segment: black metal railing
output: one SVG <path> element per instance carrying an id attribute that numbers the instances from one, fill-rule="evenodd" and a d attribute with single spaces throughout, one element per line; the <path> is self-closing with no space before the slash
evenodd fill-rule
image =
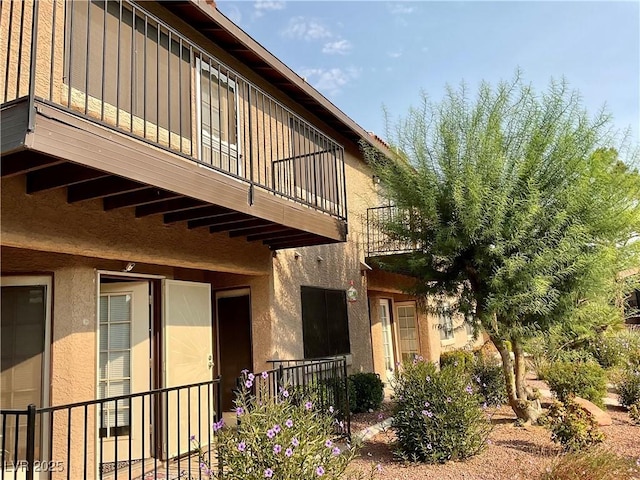
<path id="1" fill-rule="evenodd" d="M 126 0 L 51 0 L 47 2 L 25 0 L 21 2 L 3 2 L 0 12 L 3 25 L 7 25 L 7 39 L 0 47 L 4 57 L 0 64 L 0 99 L 3 104 L 26 96 L 29 101 L 29 129 L 34 129 L 34 103 L 36 99 L 175 153 L 247 184 L 251 203 L 253 188 L 259 188 L 341 219 L 346 220 L 346 194 L 344 148 L 295 112 L 207 52 L 204 48 L 144 8 L 143 3 Z"/>
<path id="2" fill-rule="evenodd" d="M 32 405 L 25 410 L 0 410 L 1 460 L 0 478 L 24 478 L 32 480 L 37 471 L 37 478 L 65 478 L 69 480 L 93 478 L 176 478 L 180 475 L 192 479 L 205 477 L 199 466 L 202 454 L 211 466 L 219 465 L 214 435 L 211 430 L 212 423 L 219 420 L 221 400 L 220 378 L 210 381 L 52 407 L 38 408 Z M 203 453 L 197 452 L 196 445 L 200 445 Z"/>
<path id="3" fill-rule="evenodd" d="M 345 356 L 333 358 L 309 359 L 274 360 L 268 362 L 274 367 L 266 372 L 266 379 L 259 375 L 255 377 L 251 393 L 257 397 L 262 396 L 276 397 L 285 388 L 294 400 L 305 401 L 313 399 L 316 408 L 323 412 L 331 412 L 335 418 L 336 434 L 349 438 L 351 434 L 350 421 L 349 395 L 347 381 L 347 364 Z M 243 378 L 238 378 L 239 383 Z"/>
<path id="4" fill-rule="evenodd" d="M 404 228 L 417 232 L 418 227 L 410 211 L 401 210 L 394 206 L 380 206 L 367 209 L 367 256 L 372 257 L 384 255 L 408 253 L 420 250 L 420 245 L 418 241 L 414 241 L 399 237 L 393 233 L 393 225 L 400 225 Z"/>

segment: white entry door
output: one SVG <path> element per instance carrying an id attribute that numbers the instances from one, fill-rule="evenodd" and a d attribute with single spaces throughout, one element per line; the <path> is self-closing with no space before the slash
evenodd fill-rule
<path id="1" fill-rule="evenodd" d="M 213 338 L 211 296 L 211 284 L 172 280 L 163 280 L 163 377 L 164 387 L 177 387 L 213 380 Z M 213 418 L 214 391 L 208 386 L 177 390 L 169 392 L 163 402 L 163 458 L 171 458 L 189 451 L 192 447 L 188 437 L 195 436 L 204 447 Z"/>
<path id="2" fill-rule="evenodd" d="M 379 299 L 379 315 L 382 329 L 383 351 L 384 356 L 385 378 L 384 380 L 387 384 L 393 377 L 394 365 L 393 344 L 393 340 L 390 317 L 390 301 L 387 299 Z"/>
<path id="3" fill-rule="evenodd" d="M 146 391 L 150 389 L 150 296 L 149 282 L 135 282 L 102 283 L 100 287 L 99 310 L 99 327 L 98 398 L 105 398 Z M 151 405 L 148 397 L 141 396 L 130 400 L 122 400 L 106 403 L 99 413 L 97 420 L 99 443 L 98 451 L 102 451 L 101 463 L 119 462 L 151 457 L 150 418 Z M 131 455 L 129 458 L 129 440 L 131 440 Z"/>

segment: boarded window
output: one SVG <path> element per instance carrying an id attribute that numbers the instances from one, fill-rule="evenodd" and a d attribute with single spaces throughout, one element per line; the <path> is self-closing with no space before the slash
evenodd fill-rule
<path id="1" fill-rule="evenodd" d="M 333 290 L 301 286 L 304 354 L 305 358 L 316 358 L 350 353 L 350 347 L 346 294 L 345 290 Z"/>
<path id="2" fill-rule="evenodd" d="M 99 114 L 102 119 L 128 129 L 130 124 L 123 114 L 110 114 L 116 106 L 116 111 L 127 112 L 186 138 L 191 138 L 191 51 L 174 35 L 138 10 L 133 11 L 129 5 L 114 1 L 94 1 L 68 3 L 66 14 L 65 83 L 71 86 L 68 103 L 76 109 L 87 109 L 86 113 Z M 156 130 L 147 132 L 145 127 L 144 135 L 153 140 L 158 140 Z M 85 94 L 105 104 L 96 107 L 94 102 L 77 93 Z"/>

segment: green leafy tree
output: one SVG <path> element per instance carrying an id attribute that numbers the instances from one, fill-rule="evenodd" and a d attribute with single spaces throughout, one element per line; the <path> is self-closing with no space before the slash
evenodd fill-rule
<path id="1" fill-rule="evenodd" d="M 417 279 L 411 293 L 424 297 L 435 294 L 453 295 L 459 299 L 456 307 L 487 334 L 501 355 L 509 403 L 519 418 L 535 422 L 540 411 L 525 381 L 524 341 L 552 328 L 596 319 L 609 323 L 620 317 L 620 310 L 610 300 L 620 295 L 617 274 L 632 265 L 639 265 L 637 234 L 640 230 L 640 177 L 632 168 L 636 150 L 630 150 L 622 163 L 611 132 L 611 118 L 602 112 L 589 118 L 577 93 L 570 90 L 565 82 L 552 82 L 546 91 L 538 94 L 517 75 L 513 81 L 492 86 L 483 82 L 473 100 L 464 85 L 457 89 L 449 87 L 443 101 L 434 104 L 423 94 L 421 106 L 412 109 L 389 130 L 390 151 L 384 153 L 363 143 L 362 151 L 381 179 L 385 194 L 399 213 L 377 225 L 389 239 L 416 246 L 412 254 L 388 256 L 378 260 L 380 267 L 407 273 Z"/>

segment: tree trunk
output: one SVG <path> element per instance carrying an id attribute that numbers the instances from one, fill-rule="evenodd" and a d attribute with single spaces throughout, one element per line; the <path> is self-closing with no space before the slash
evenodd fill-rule
<path id="1" fill-rule="evenodd" d="M 503 372 L 505 379 L 507 395 L 509 403 L 518 418 L 523 420 L 527 423 L 535 423 L 541 413 L 540 406 L 538 401 L 530 397 L 526 384 L 526 367 L 521 340 L 517 338 L 512 339 L 512 346 L 515 358 L 511 359 L 511 353 L 507 346 L 506 341 L 501 338 L 491 335 L 490 337 L 500 354 L 502 361 Z"/>

